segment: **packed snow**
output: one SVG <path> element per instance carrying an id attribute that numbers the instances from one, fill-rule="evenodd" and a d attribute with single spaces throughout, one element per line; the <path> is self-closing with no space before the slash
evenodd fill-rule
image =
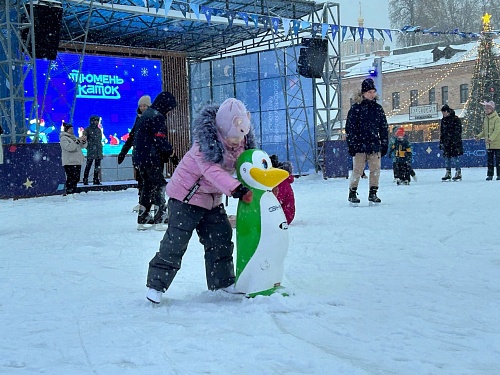
<path id="1" fill-rule="evenodd" d="M 367 205 L 368 181 L 363 179 L 359 187 L 361 206 L 349 207 L 347 179 L 324 179 L 318 174 L 298 178 L 293 185 L 297 204 L 297 216 L 289 229 L 290 243 L 283 282 L 291 296 L 275 295 L 250 299 L 220 291 L 209 292 L 205 285 L 203 250 L 194 233 L 181 269 L 169 290 L 164 294 L 162 304 L 154 308 L 145 298 L 147 265 L 157 250 L 164 232 L 137 232 L 133 208 L 137 203 L 137 190 L 80 193 L 77 199 L 57 196 L 1 201 L 0 252 L 0 374 L 101 375 L 172 374 L 302 374 L 492 375 L 500 373 L 500 302 L 499 181 L 485 182 L 486 168 L 463 169 L 463 182 L 440 182 L 445 170 L 417 170 L 418 181 L 402 187 L 392 182 L 392 171 L 382 171 L 379 195 L 383 203 L 377 207 Z M 237 201 L 230 198 L 227 213 L 236 214 Z"/>

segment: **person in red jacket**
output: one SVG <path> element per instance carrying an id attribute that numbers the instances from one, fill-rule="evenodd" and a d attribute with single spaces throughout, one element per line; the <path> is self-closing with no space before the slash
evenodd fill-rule
<path id="1" fill-rule="evenodd" d="M 294 193 L 293 189 L 291 185 L 294 181 L 294 177 L 292 174 L 293 169 L 291 162 L 287 161 L 283 162 L 279 162 L 277 155 L 271 155 L 270 157 L 272 164 L 273 168 L 279 168 L 287 171 L 289 174 L 288 178 L 278 185 L 278 191 L 276 194 L 277 199 L 281 205 L 286 218 L 288 225 L 294 220 L 295 214 L 295 200 Z"/>

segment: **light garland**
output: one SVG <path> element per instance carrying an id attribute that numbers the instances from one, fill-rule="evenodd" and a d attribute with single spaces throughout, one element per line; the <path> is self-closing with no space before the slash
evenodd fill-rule
<path id="1" fill-rule="evenodd" d="M 457 69 L 461 68 L 462 66 L 477 49 L 477 45 L 464 55 L 460 61 L 453 65 L 442 75 L 433 83 L 426 86 L 425 85 L 423 90 L 419 90 L 419 95 L 417 96 L 417 100 L 421 98 L 428 93 L 429 89 L 436 87 L 439 83 L 443 81 L 452 73 Z M 404 102 L 400 106 L 400 108 L 395 109 L 391 110 L 388 114 L 388 119 L 398 114 L 405 108 L 409 107 L 411 103 L 411 97 Z M 427 81 L 433 77 L 426 77 L 426 79 L 419 82 L 414 86 L 419 87 Z M 400 93 L 405 94 L 412 90 L 402 90 Z M 392 100 L 392 92 L 389 97 L 386 97 L 386 100 Z"/>

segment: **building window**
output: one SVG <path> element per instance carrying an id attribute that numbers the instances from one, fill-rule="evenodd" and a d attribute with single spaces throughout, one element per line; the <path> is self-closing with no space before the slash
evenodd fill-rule
<path id="1" fill-rule="evenodd" d="M 410 106 L 418 106 L 418 90 L 411 90 L 410 93 Z"/>
<path id="2" fill-rule="evenodd" d="M 448 104 L 448 86 L 444 86 L 441 88 L 442 104 L 442 105 L 447 104 Z"/>
<path id="3" fill-rule="evenodd" d="M 392 108 L 393 110 L 401 108 L 400 107 L 400 93 L 398 92 L 393 92 L 392 95 Z"/>
<path id="4" fill-rule="evenodd" d="M 468 97 L 468 84 L 461 84 L 460 87 L 460 103 L 464 103 L 467 101 Z"/>
<path id="5" fill-rule="evenodd" d="M 429 91 L 429 104 L 437 103 L 436 102 L 436 97 L 435 88 L 431 88 Z"/>

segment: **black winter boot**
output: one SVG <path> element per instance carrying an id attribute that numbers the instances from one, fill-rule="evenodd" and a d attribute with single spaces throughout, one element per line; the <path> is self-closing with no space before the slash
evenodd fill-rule
<path id="1" fill-rule="evenodd" d="M 452 179 L 451 174 L 451 169 L 446 169 L 446 173 L 444 177 L 442 177 L 442 181 L 450 181 Z"/>
<path id="2" fill-rule="evenodd" d="M 357 188 L 355 187 L 351 188 L 350 187 L 349 192 L 348 201 L 353 204 L 359 204 L 361 199 L 357 198 Z"/>
<path id="3" fill-rule="evenodd" d="M 377 196 L 378 187 L 370 187 L 368 201 L 369 199 L 369 202 L 377 203 L 381 203 L 381 200 Z"/>
<path id="4" fill-rule="evenodd" d="M 461 169 L 457 169 L 456 172 L 455 176 L 451 179 L 454 181 L 460 181 L 462 180 Z"/>

